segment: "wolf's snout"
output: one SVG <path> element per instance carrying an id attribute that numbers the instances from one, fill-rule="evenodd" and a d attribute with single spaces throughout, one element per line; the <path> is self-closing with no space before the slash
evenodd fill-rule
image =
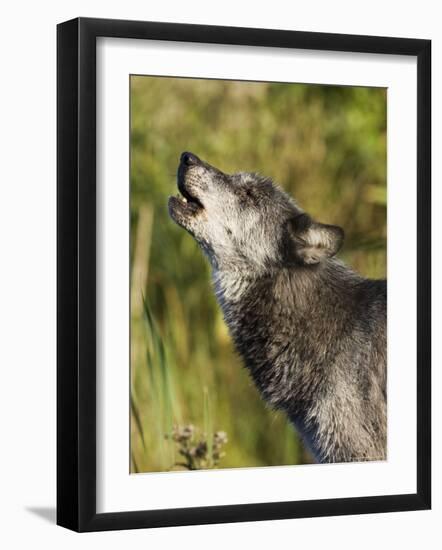
<path id="1" fill-rule="evenodd" d="M 200 162 L 198 157 L 192 153 L 188 152 L 182 152 L 180 160 L 182 165 L 189 166 L 197 164 Z"/>

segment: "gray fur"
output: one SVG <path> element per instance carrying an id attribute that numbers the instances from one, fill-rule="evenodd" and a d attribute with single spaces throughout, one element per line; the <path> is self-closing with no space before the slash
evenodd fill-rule
<path id="1" fill-rule="evenodd" d="M 208 257 L 212 267 L 216 295 L 235 344 L 263 397 L 272 407 L 284 410 L 319 462 L 337 462 L 386 459 L 387 420 L 386 385 L 386 281 L 364 279 L 334 257 L 342 245 L 344 234 L 341 228 L 315 222 L 284 192 L 269 179 L 255 174 L 241 173 L 228 176 L 190 153 L 183 153 L 178 171 L 178 186 L 185 199 L 173 196 L 168 200 L 171 218 L 194 236 Z"/>

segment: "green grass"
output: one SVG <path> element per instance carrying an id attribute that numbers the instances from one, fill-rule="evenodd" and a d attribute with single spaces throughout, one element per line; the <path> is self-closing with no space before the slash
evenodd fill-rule
<path id="1" fill-rule="evenodd" d="M 172 470 L 177 464 L 177 453 L 181 449 L 176 437 L 176 431 L 181 429 L 181 417 L 180 410 L 178 406 L 179 400 L 175 390 L 175 383 L 172 377 L 172 367 L 175 351 L 172 339 L 164 339 L 147 302 L 143 296 L 143 315 L 145 338 L 145 363 L 146 371 L 145 375 L 149 381 L 151 409 L 147 428 L 153 443 L 150 452 L 156 454 L 160 470 Z M 188 469 L 195 469 L 197 463 L 203 463 L 205 469 L 215 467 L 215 462 L 213 458 L 215 433 L 212 406 L 208 388 L 205 385 L 202 389 L 203 401 L 203 433 L 197 434 L 196 443 L 203 442 L 207 451 L 200 461 L 192 461 L 192 466 Z M 132 391 L 131 398 L 131 411 L 135 432 L 134 437 L 142 441 L 142 452 L 145 456 L 149 452 L 146 445 L 145 430 L 139 409 L 140 404 Z M 132 468 L 135 473 L 141 472 L 140 468 L 133 445 L 132 452 Z"/>

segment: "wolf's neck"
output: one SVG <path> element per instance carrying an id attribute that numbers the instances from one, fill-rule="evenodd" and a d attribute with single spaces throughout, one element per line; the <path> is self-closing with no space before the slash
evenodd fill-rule
<path id="1" fill-rule="evenodd" d="M 239 271 L 214 271 L 214 279 L 217 298 L 237 349 L 254 376 L 259 386 L 265 386 L 260 373 L 266 372 L 266 394 L 273 384 L 268 377 L 272 378 L 276 374 L 275 369 L 280 373 L 288 366 L 291 373 L 285 372 L 293 383 L 310 364 L 316 365 L 322 362 L 329 351 L 330 343 L 339 338 L 345 324 L 350 322 L 351 306 L 349 300 L 352 285 L 351 278 L 344 279 L 347 296 L 345 301 L 342 285 L 336 281 L 337 270 L 343 269 L 338 264 L 315 270 L 304 270 L 300 268 L 276 270 L 272 273 L 257 274 Z M 340 276 L 347 274 L 344 269 Z M 278 400 L 282 393 L 278 390 Z M 271 397 L 267 396 L 272 402 L 276 401 Z"/>
<path id="2" fill-rule="evenodd" d="M 262 306 L 266 303 L 274 305 L 279 301 L 284 305 L 291 307 L 296 306 L 299 311 L 312 301 L 312 292 L 320 279 L 320 275 L 316 276 L 310 272 L 307 277 L 301 270 L 295 273 L 291 270 L 284 269 L 262 272 L 244 269 L 217 269 L 212 272 L 216 296 L 223 310 L 227 308 L 241 309 L 245 296 L 250 297 L 250 292 Z"/>
<path id="3" fill-rule="evenodd" d="M 257 275 L 250 273 L 245 270 L 227 269 L 218 269 L 213 271 L 213 280 L 216 296 L 222 308 L 228 305 L 239 304 L 242 298 L 259 277 Z"/>
<path id="4" fill-rule="evenodd" d="M 301 370 L 301 356 L 297 349 L 299 342 L 301 351 L 307 347 L 311 348 L 308 335 L 309 313 L 310 308 L 315 308 L 320 293 L 315 291 L 316 276 L 303 277 L 303 272 L 283 269 L 259 275 L 236 271 L 217 271 L 214 276 L 217 297 L 237 350 L 243 359 L 265 399 L 275 406 L 283 406 L 283 402 L 292 401 L 295 396 L 295 387 L 303 385 L 298 383 Z M 279 383 L 281 375 L 285 382 Z"/>

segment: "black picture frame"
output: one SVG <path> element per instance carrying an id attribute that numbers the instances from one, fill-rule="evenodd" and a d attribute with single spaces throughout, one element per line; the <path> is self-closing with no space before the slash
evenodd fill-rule
<path id="1" fill-rule="evenodd" d="M 417 39 L 345 35 L 277 30 L 82 18 L 57 25 L 57 178 L 58 184 L 57 211 L 57 438 L 57 524 L 79 532 L 169 526 L 401 511 L 430 509 L 431 503 L 431 461 L 430 282 L 431 110 L 431 41 Z M 109 37 L 271 47 L 413 56 L 417 58 L 417 403 L 417 493 L 354 498 L 233 505 L 109 513 L 96 513 L 96 163 L 96 37 Z"/>

